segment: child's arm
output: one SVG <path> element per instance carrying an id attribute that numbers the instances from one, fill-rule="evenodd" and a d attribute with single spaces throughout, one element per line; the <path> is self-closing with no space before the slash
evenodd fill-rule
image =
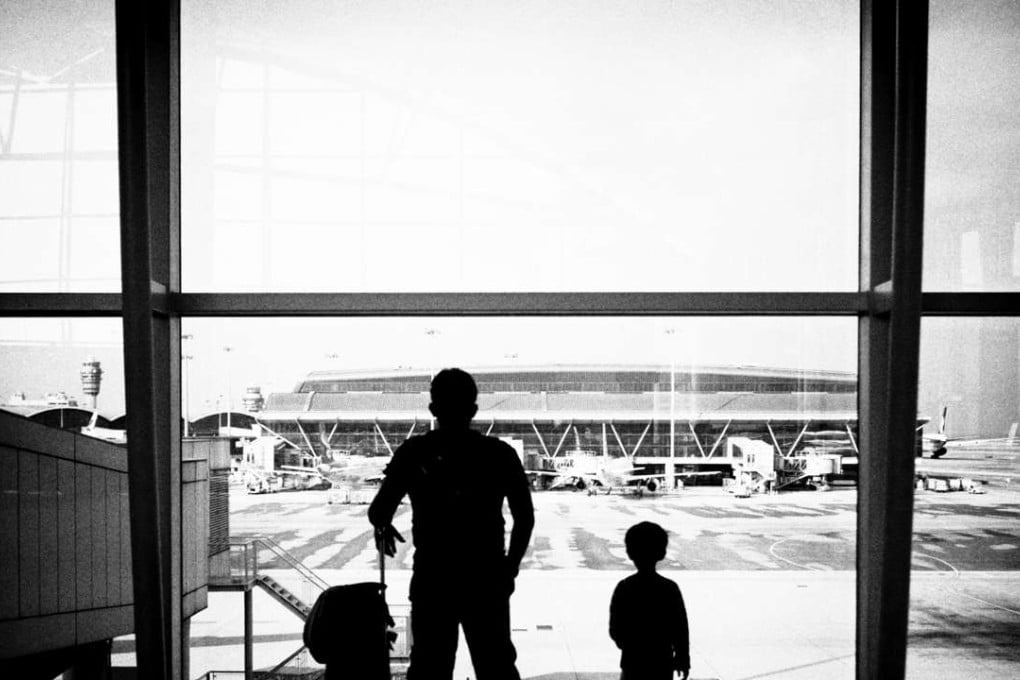
<path id="1" fill-rule="evenodd" d="M 689 628 L 685 604 L 681 592 L 677 588 L 676 595 L 676 616 L 673 634 L 674 658 L 674 668 L 681 674 L 681 678 L 688 678 L 690 666 L 689 641 Z"/>
<path id="2" fill-rule="evenodd" d="M 618 585 L 614 591 L 611 600 L 610 606 L 609 629 L 609 635 L 619 649 L 623 650 L 626 627 L 624 609 L 625 603 L 623 598 L 620 593 L 620 586 Z"/>

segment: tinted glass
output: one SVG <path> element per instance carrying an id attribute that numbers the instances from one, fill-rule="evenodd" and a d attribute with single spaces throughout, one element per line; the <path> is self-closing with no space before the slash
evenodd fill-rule
<path id="1" fill-rule="evenodd" d="M 447 291 L 856 290 L 857 265 L 859 10 L 856 2 L 657 2 L 607 4 L 516 2 L 497 5 L 445 0 L 425 6 L 405 1 L 334 7 L 303 1 L 274 7 L 252 3 L 183 3 L 182 124 L 184 287 L 190 291 Z"/>
<path id="2" fill-rule="evenodd" d="M 331 584 L 379 577 L 365 508 L 393 448 L 432 426 L 427 408 L 429 377 L 441 367 L 458 365 L 472 372 L 480 390 L 475 427 L 514 445 L 535 486 L 536 526 L 513 599 L 513 636 L 523 677 L 618 676 L 619 654 L 608 635 L 609 601 L 616 583 L 634 571 L 623 544 L 626 528 L 645 519 L 666 527 L 671 541 L 659 571 L 681 585 L 691 627 L 694 677 L 783 677 L 809 669 L 810 677 L 853 678 L 854 668 L 856 497 L 856 320 L 838 319 L 520 318 L 184 319 L 191 383 L 192 421 L 199 437 L 222 431 L 229 401 L 233 435 L 246 441 L 231 495 L 231 530 L 237 537 L 268 536 Z M 257 663 L 276 664 L 294 650 L 293 615 L 274 606 L 259 620 L 267 640 L 257 646 Z M 193 673 L 242 663 L 238 638 L 209 636 L 190 650 Z M 405 612 L 413 549 L 403 543 L 386 570 L 390 606 Z M 237 600 L 223 596 L 194 618 L 192 632 L 242 626 Z M 298 594 L 303 585 L 279 557 L 270 556 L 260 567 Z M 643 472 L 616 476 L 577 472 L 594 460 Z M 407 504 L 397 513 L 397 528 L 410 538 L 410 513 Z M 471 675 L 469 657 L 461 645 L 456 678 Z M 668 490 L 664 482 L 670 462 L 684 489 Z M 471 482 L 489 487 L 496 482 L 478 473 Z M 766 480 L 779 490 L 775 496 L 764 492 Z"/>
<path id="3" fill-rule="evenodd" d="M 120 289 L 119 229 L 114 1 L 90 0 L 85 2 L 14 0 L 0 8 L 0 243 L 0 291 L 70 292 L 115 291 Z"/>
<path id="4" fill-rule="evenodd" d="M 1020 79 L 1020 11 L 1012 0 L 985 0 L 963 3 L 946 0 L 931 1 L 928 90 L 924 275 L 924 289 L 935 291 L 1020 291 Z"/>
<path id="5" fill-rule="evenodd" d="M 69 429 L 78 429 L 87 424 L 93 412 L 98 413 L 97 425 L 124 429 L 122 417 L 125 412 L 122 329 L 120 319 L 28 319 L 0 318 L 0 408 L 22 415 L 46 424 Z"/>
<path id="6" fill-rule="evenodd" d="M 924 318 L 922 328 L 919 394 L 919 414 L 930 419 L 921 432 L 922 457 L 917 460 L 907 678 L 966 673 L 976 677 L 1009 677 L 1015 673 L 1020 656 L 1015 643 L 1020 587 L 1020 536 L 1015 481 L 1020 471 L 1020 441 L 1017 437 L 1017 422 L 1020 418 L 1020 321 L 1013 319 L 968 318 L 964 319 Z"/>

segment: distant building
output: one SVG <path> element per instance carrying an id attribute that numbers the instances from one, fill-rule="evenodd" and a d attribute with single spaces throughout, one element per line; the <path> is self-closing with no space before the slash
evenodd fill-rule
<path id="1" fill-rule="evenodd" d="M 764 441 L 786 455 L 808 445 L 815 433 L 842 432 L 848 440 L 857 441 L 857 379 L 853 373 L 753 367 L 685 367 L 672 373 L 669 366 L 542 366 L 534 367 L 470 368 L 480 391 L 475 426 L 486 433 L 519 441 L 526 454 L 552 457 L 572 450 L 634 456 L 636 462 L 662 470 L 730 470 L 740 448 L 727 445 L 730 437 Z M 391 370 L 387 371 L 314 371 L 298 384 L 293 392 L 268 394 L 263 412 L 252 414 L 265 427 L 311 455 L 326 456 L 335 451 L 366 455 L 387 455 L 410 435 L 423 433 L 432 426 L 427 408 L 430 373 L 424 370 Z"/>

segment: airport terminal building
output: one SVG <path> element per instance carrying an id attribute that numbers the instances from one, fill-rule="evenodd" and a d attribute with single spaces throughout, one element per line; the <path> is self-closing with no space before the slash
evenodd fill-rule
<path id="1" fill-rule="evenodd" d="M 475 427 L 488 434 L 518 441 L 525 456 L 549 459 L 572 451 L 630 457 L 656 473 L 716 470 L 728 472 L 741 453 L 739 443 L 743 438 L 769 443 L 780 456 L 808 453 L 812 447 L 837 445 L 855 457 L 857 432 L 857 380 L 852 373 L 753 367 L 686 367 L 672 371 L 670 366 L 553 366 L 539 367 L 469 368 L 480 389 Z M 262 411 L 254 414 L 261 426 L 291 443 L 294 449 L 327 458 L 334 452 L 373 456 L 388 456 L 406 437 L 424 432 L 432 426 L 428 406 L 429 371 L 403 370 L 380 371 L 312 371 L 290 393 L 269 393 Z"/>

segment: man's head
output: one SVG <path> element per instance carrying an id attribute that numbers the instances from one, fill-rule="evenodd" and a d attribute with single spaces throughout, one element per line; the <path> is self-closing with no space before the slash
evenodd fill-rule
<path id="1" fill-rule="evenodd" d="M 477 411 L 477 386 L 471 375 L 460 369 L 453 368 L 442 370 L 433 377 L 430 390 L 431 401 L 429 409 L 443 427 L 467 427 Z"/>
<path id="2" fill-rule="evenodd" d="M 659 525 L 652 522 L 644 521 L 630 527 L 625 535 L 625 544 L 627 555 L 635 564 L 638 569 L 654 568 L 655 563 L 665 558 L 668 539 L 666 531 Z"/>

